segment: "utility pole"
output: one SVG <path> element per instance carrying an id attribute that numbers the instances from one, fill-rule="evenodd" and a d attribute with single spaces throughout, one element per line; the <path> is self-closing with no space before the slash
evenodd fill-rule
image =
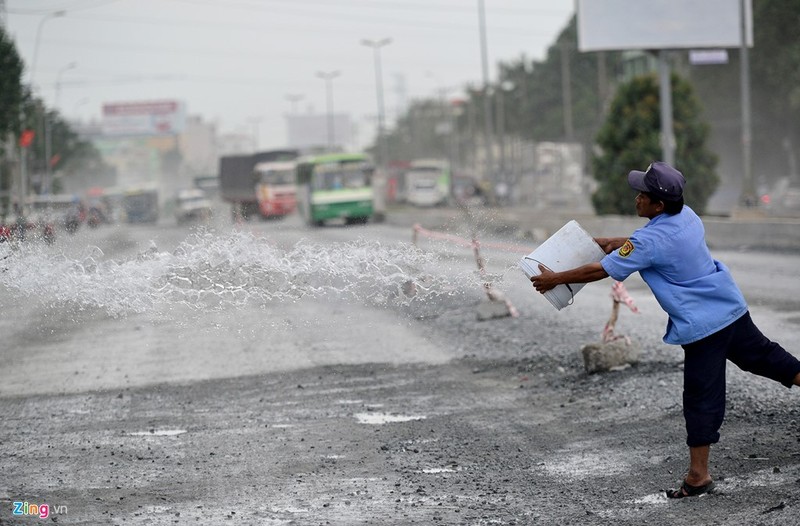
<path id="1" fill-rule="evenodd" d="M 378 150 L 380 153 L 379 165 L 388 163 L 388 157 L 387 146 L 384 134 L 384 130 L 385 126 L 384 122 L 385 116 L 382 75 L 380 52 L 380 48 L 393 42 L 391 38 L 385 38 L 377 41 L 366 39 L 362 40 L 361 44 L 373 49 L 374 55 L 376 85 L 376 89 L 378 108 L 378 131 L 377 136 Z"/>
<path id="2" fill-rule="evenodd" d="M 19 145 L 20 162 L 19 166 L 20 172 L 18 194 L 19 198 L 18 205 L 18 213 L 20 217 L 24 216 L 25 201 L 27 196 L 27 184 L 28 180 L 27 171 L 27 146 Z M 53 18 L 62 17 L 66 15 L 66 11 L 62 10 L 58 10 L 49 13 L 42 17 L 38 25 L 35 39 L 33 56 L 28 85 L 32 97 L 34 90 L 34 78 L 36 67 L 41 34 L 44 23 Z M 24 128 L 24 108 L 20 107 L 20 122 Z M 49 163 L 49 158 L 46 162 Z"/>
<path id="3" fill-rule="evenodd" d="M 260 145 L 260 124 L 264 118 L 260 116 L 258 117 L 253 117 L 249 119 L 249 122 L 252 126 L 252 133 L 253 153 L 258 152 Z"/>
<path id="4" fill-rule="evenodd" d="M 740 77 L 741 99 L 741 112 L 742 128 L 741 132 L 743 175 L 740 204 L 746 207 L 755 207 L 757 203 L 752 171 L 751 141 L 751 117 L 749 71 L 749 56 L 747 42 L 746 4 L 747 0 L 740 0 Z"/>
<path id="5" fill-rule="evenodd" d="M 303 99 L 305 95 L 299 94 L 286 94 L 285 99 L 291 103 L 292 107 L 292 115 L 297 115 L 297 103 Z"/>
<path id="6" fill-rule="evenodd" d="M 671 69 L 669 61 L 669 53 L 666 49 L 658 51 L 659 73 L 660 105 L 661 134 L 662 154 L 664 162 L 674 166 L 675 162 L 675 143 L 673 121 L 673 113 L 671 79 Z"/>
<path id="7" fill-rule="evenodd" d="M 316 76 L 324 80 L 326 85 L 327 127 L 327 144 L 329 151 L 332 151 L 335 143 L 335 135 L 333 115 L 333 104 L 332 81 L 334 79 L 340 75 L 340 71 L 331 71 L 327 72 L 317 71 Z"/>
<path id="8" fill-rule="evenodd" d="M 484 125 L 486 164 L 486 170 L 485 174 L 490 184 L 490 188 L 489 193 L 492 204 L 495 204 L 494 191 L 494 161 L 493 157 L 492 108 L 490 97 L 490 90 L 489 81 L 487 40 L 485 24 L 484 0 L 478 0 L 480 40 L 481 46 L 481 57 L 483 84 L 484 108 Z"/>
<path id="9" fill-rule="evenodd" d="M 34 50 L 31 67 L 29 80 L 29 84 L 33 91 L 33 81 L 36 69 L 41 34 L 44 23 L 48 20 L 55 18 L 66 16 L 66 11 L 62 10 L 58 10 L 47 14 L 40 21 L 38 25 L 35 40 Z"/>
<path id="10" fill-rule="evenodd" d="M 598 110 L 601 116 L 604 112 L 608 89 L 608 79 L 606 63 L 606 55 L 604 51 L 597 52 L 598 86 L 598 97 L 600 102 Z"/>
<path id="11" fill-rule="evenodd" d="M 560 44 L 562 85 L 562 98 L 565 141 L 572 142 L 574 138 L 572 107 L 571 80 L 569 57 L 570 46 L 568 42 L 564 41 Z"/>

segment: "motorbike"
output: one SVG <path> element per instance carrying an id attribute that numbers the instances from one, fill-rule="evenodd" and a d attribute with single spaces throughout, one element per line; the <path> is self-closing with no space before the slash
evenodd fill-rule
<path id="1" fill-rule="evenodd" d="M 55 241 L 55 229 L 53 225 L 48 223 L 43 227 L 42 236 L 43 240 L 49 245 L 52 245 Z"/>

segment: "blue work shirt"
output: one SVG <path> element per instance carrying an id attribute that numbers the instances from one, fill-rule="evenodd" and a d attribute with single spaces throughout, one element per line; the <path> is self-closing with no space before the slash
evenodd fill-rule
<path id="1" fill-rule="evenodd" d="M 747 312 L 747 304 L 727 267 L 712 257 L 706 244 L 704 228 L 701 220 L 692 209 L 685 205 L 681 212 L 675 215 L 661 214 L 652 219 L 643 227 L 635 231 L 621 248 L 607 255 L 601 260 L 601 264 L 610 277 L 618 281 L 622 281 L 637 270 L 669 317 L 663 341 L 670 344 L 682 345 L 697 341 L 716 332 L 732 323 Z"/>

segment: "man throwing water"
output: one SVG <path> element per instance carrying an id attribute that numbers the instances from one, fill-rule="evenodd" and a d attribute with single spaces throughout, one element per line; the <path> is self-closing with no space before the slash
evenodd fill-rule
<path id="1" fill-rule="evenodd" d="M 663 341 L 683 347 L 685 354 L 683 404 L 690 460 L 688 473 L 679 488 L 666 491 L 669 498 L 683 498 L 712 492 L 715 486 L 708 468 L 710 445 L 718 442 L 725 411 L 726 380 L 725 376 L 726 360 L 730 360 L 741 369 L 779 382 L 789 388 L 800 383 L 800 361 L 779 345 L 763 335 L 751 319 L 746 301 L 727 267 L 712 257 L 705 241 L 705 232 L 701 219 L 683 201 L 684 176 L 666 162 L 654 162 L 644 171 L 631 171 L 628 176 L 628 184 L 638 193 L 635 200 L 637 214 L 650 220 L 644 227 L 637 230 L 628 238 L 595 238 L 607 255 L 600 261 L 562 272 L 552 272 L 540 264 L 541 275 L 531 277 L 534 288 L 542 294 L 561 284 L 593 282 L 608 277 L 621 282 L 637 270 L 669 317 Z"/>

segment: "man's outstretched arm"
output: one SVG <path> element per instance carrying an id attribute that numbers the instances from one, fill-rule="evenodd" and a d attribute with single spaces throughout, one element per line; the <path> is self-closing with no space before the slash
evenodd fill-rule
<path id="1" fill-rule="evenodd" d="M 596 281 L 608 277 L 608 274 L 599 262 L 585 265 L 569 270 L 561 272 L 553 272 L 549 270 L 541 264 L 539 264 L 540 275 L 531 277 L 530 279 L 535 289 L 541 293 L 545 293 L 558 285 L 572 283 L 587 283 Z"/>

